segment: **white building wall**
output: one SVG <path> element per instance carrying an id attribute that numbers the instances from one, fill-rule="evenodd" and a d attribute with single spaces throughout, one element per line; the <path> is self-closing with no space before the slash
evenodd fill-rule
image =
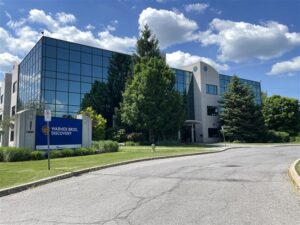
<path id="1" fill-rule="evenodd" d="M 14 139 L 12 141 L 10 138 L 9 142 L 9 146 L 16 146 L 15 141 L 16 143 L 16 134 L 14 126 L 15 122 L 15 116 L 12 111 L 12 110 L 14 106 L 14 112 L 16 115 L 17 109 L 17 103 L 18 85 L 18 77 L 19 67 L 18 63 L 14 63 L 13 65 L 13 69 L 11 85 L 11 94 L 10 92 L 11 98 L 10 111 L 10 115 L 13 120 L 13 125 L 9 128 L 9 132 L 11 135 L 13 131 L 14 135 Z"/>

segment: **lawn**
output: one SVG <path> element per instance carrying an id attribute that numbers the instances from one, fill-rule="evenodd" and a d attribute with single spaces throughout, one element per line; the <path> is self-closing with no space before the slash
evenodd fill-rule
<path id="1" fill-rule="evenodd" d="M 157 147 L 156 152 L 152 152 L 151 146 L 121 146 L 119 152 L 113 153 L 107 153 L 95 155 L 84 156 L 64 158 L 60 158 L 51 160 L 51 171 L 47 171 L 47 160 L 30 161 L 22 162 L 10 162 L 0 163 L 0 189 L 34 181 L 44 178 L 53 176 L 64 173 L 86 168 L 104 165 L 126 161 L 137 159 L 156 157 L 162 156 L 177 155 L 191 153 L 202 153 L 212 151 L 206 146 L 189 146 L 163 147 Z"/>
<path id="2" fill-rule="evenodd" d="M 300 159 L 296 165 L 296 170 L 299 176 L 300 176 Z"/>

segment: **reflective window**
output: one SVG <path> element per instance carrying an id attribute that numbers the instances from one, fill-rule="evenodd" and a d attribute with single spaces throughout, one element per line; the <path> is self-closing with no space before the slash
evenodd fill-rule
<path id="1" fill-rule="evenodd" d="M 62 60 L 57 60 L 57 71 L 67 73 L 69 72 L 68 61 Z"/>
<path id="2" fill-rule="evenodd" d="M 67 60 L 69 60 L 69 51 L 68 49 L 58 48 L 57 49 L 57 58 Z"/>
<path id="3" fill-rule="evenodd" d="M 93 66 L 93 77 L 101 78 L 102 76 L 102 68 L 101 67 Z"/>
<path id="4" fill-rule="evenodd" d="M 109 67 L 110 59 L 111 58 L 103 57 L 103 66 L 105 67 Z"/>
<path id="5" fill-rule="evenodd" d="M 102 57 L 97 55 L 93 55 L 93 65 L 100 66 L 102 66 Z"/>
<path id="6" fill-rule="evenodd" d="M 70 67 L 69 66 L 70 70 L 70 73 L 76 74 L 80 74 L 80 63 L 72 62 L 69 63 Z"/>
<path id="7" fill-rule="evenodd" d="M 206 93 L 208 94 L 217 95 L 218 94 L 217 87 L 216 85 L 206 84 Z"/>
<path id="8" fill-rule="evenodd" d="M 71 92 L 75 92 L 80 93 L 80 82 L 78 82 L 70 81 L 69 84 L 69 91 Z"/>
<path id="9" fill-rule="evenodd" d="M 56 58 L 56 47 L 50 46 L 45 46 L 46 52 L 46 56 L 49 57 Z"/>
<path id="10" fill-rule="evenodd" d="M 85 76 L 91 76 L 92 75 L 91 66 L 92 65 L 85 64 L 81 64 L 81 74 Z"/>
<path id="11" fill-rule="evenodd" d="M 69 96 L 69 105 L 75 105 L 79 106 L 80 104 L 80 94 L 74 93 L 70 93 Z"/>
<path id="12" fill-rule="evenodd" d="M 57 85 L 56 89 L 59 91 L 68 91 L 68 81 L 66 80 L 61 80 L 57 79 Z"/>
<path id="13" fill-rule="evenodd" d="M 59 40 L 58 42 L 57 40 L 57 46 L 63 48 L 67 48 L 68 50 L 69 46 L 69 43 L 68 42 Z"/>
<path id="14" fill-rule="evenodd" d="M 100 55 L 101 57 L 102 53 L 102 50 L 101 49 L 93 48 L 93 49 L 92 53 L 96 55 Z"/>
<path id="15" fill-rule="evenodd" d="M 81 76 L 77 75 L 70 74 L 69 76 L 69 80 L 74 81 L 80 81 L 80 77 Z"/>
<path id="16" fill-rule="evenodd" d="M 92 57 L 91 56 L 93 55 L 86 53 L 81 53 L 81 63 L 91 64 L 92 62 Z"/>
<path id="17" fill-rule="evenodd" d="M 45 69 L 47 70 L 56 71 L 56 59 L 48 58 L 46 56 L 45 61 Z"/>
<path id="18" fill-rule="evenodd" d="M 56 72 L 52 71 L 45 71 L 44 73 L 46 77 L 56 78 Z"/>
<path id="19" fill-rule="evenodd" d="M 80 58 L 81 56 L 80 52 L 76 51 L 70 50 L 70 59 L 71 61 L 80 62 Z"/>
<path id="20" fill-rule="evenodd" d="M 57 78 L 60 79 L 68 80 L 68 73 L 66 73 L 58 72 L 57 74 Z"/>
<path id="21" fill-rule="evenodd" d="M 89 83 L 81 83 L 81 93 L 85 93 L 89 92 L 91 88 L 91 84 Z"/>
<path id="22" fill-rule="evenodd" d="M 217 116 L 218 114 L 218 107 L 216 106 L 207 106 L 207 115 L 212 116 Z"/>
<path id="23" fill-rule="evenodd" d="M 71 43 L 70 44 L 70 49 L 80 51 L 80 45 L 79 44 Z"/>
<path id="24" fill-rule="evenodd" d="M 63 104 L 67 105 L 68 103 L 68 92 L 56 92 L 56 104 Z M 58 110 L 57 108 L 56 110 Z"/>
<path id="25" fill-rule="evenodd" d="M 78 106 L 69 106 L 69 112 L 73 113 L 71 112 L 75 113 L 78 113 L 80 111 L 80 107 Z"/>
<path id="26" fill-rule="evenodd" d="M 45 91 L 44 94 L 44 99 L 45 103 L 50 104 L 55 104 L 55 91 Z"/>
<path id="27" fill-rule="evenodd" d="M 56 88 L 56 80 L 54 79 L 49 78 L 45 78 L 45 82 L 44 86 L 45 84 L 45 89 L 50 90 L 55 90 Z"/>

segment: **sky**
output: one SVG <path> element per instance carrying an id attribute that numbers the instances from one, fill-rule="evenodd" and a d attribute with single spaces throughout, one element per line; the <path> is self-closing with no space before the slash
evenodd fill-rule
<path id="1" fill-rule="evenodd" d="M 219 73 L 230 75 L 235 74 L 242 78 L 261 82 L 262 90 L 270 96 L 274 94 L 300 99 L 300 0 L 210 0 L 206 1 L 188 0 L 68 0 L 0 0 L 0 80 L 5 72 L 11 72 L 13 61 L 21 61 L 39 39 L 42 31 L 47 36 L 88 45 L 130 54 L 135 51 L 136 41 L 139 37 L 141 29 L 147 24 L 159 40 L 160 48 L 166 55 L 167 62 L 171 67 L 180 68 L 201 60 L 216 68 Z"/>

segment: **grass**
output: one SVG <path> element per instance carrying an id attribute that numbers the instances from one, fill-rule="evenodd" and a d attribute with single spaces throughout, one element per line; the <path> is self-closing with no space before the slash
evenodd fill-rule
<path id="1" fill-rule="evenodd" d="M 137 159 L 149 158 L 154 157 L 185 154 L 190 153 L 202 153 L 210 151 L 207 147 L 201 146 L 186 146 L 166 147 L 162 146 L 156 148 L 156 152 L 152 152 L 151 146 L 121 146 L 119 152 L 113 153 L 107 153 L 95 155 L 73 157 L 53 159 L 51 161 L 51 170 L 47 171 L 47 160 L 30 161 L 20 162 L 4 162 L 0 163 L 0 189 L 18 185 L 61 174 L 81 169 L 115 163 Z"/>
<path id="2" fill-rule="evenodd" d="M 296 167 L 295 167 L 298 174 L 300 177 L 300 159 L 296 165 Z"/>

